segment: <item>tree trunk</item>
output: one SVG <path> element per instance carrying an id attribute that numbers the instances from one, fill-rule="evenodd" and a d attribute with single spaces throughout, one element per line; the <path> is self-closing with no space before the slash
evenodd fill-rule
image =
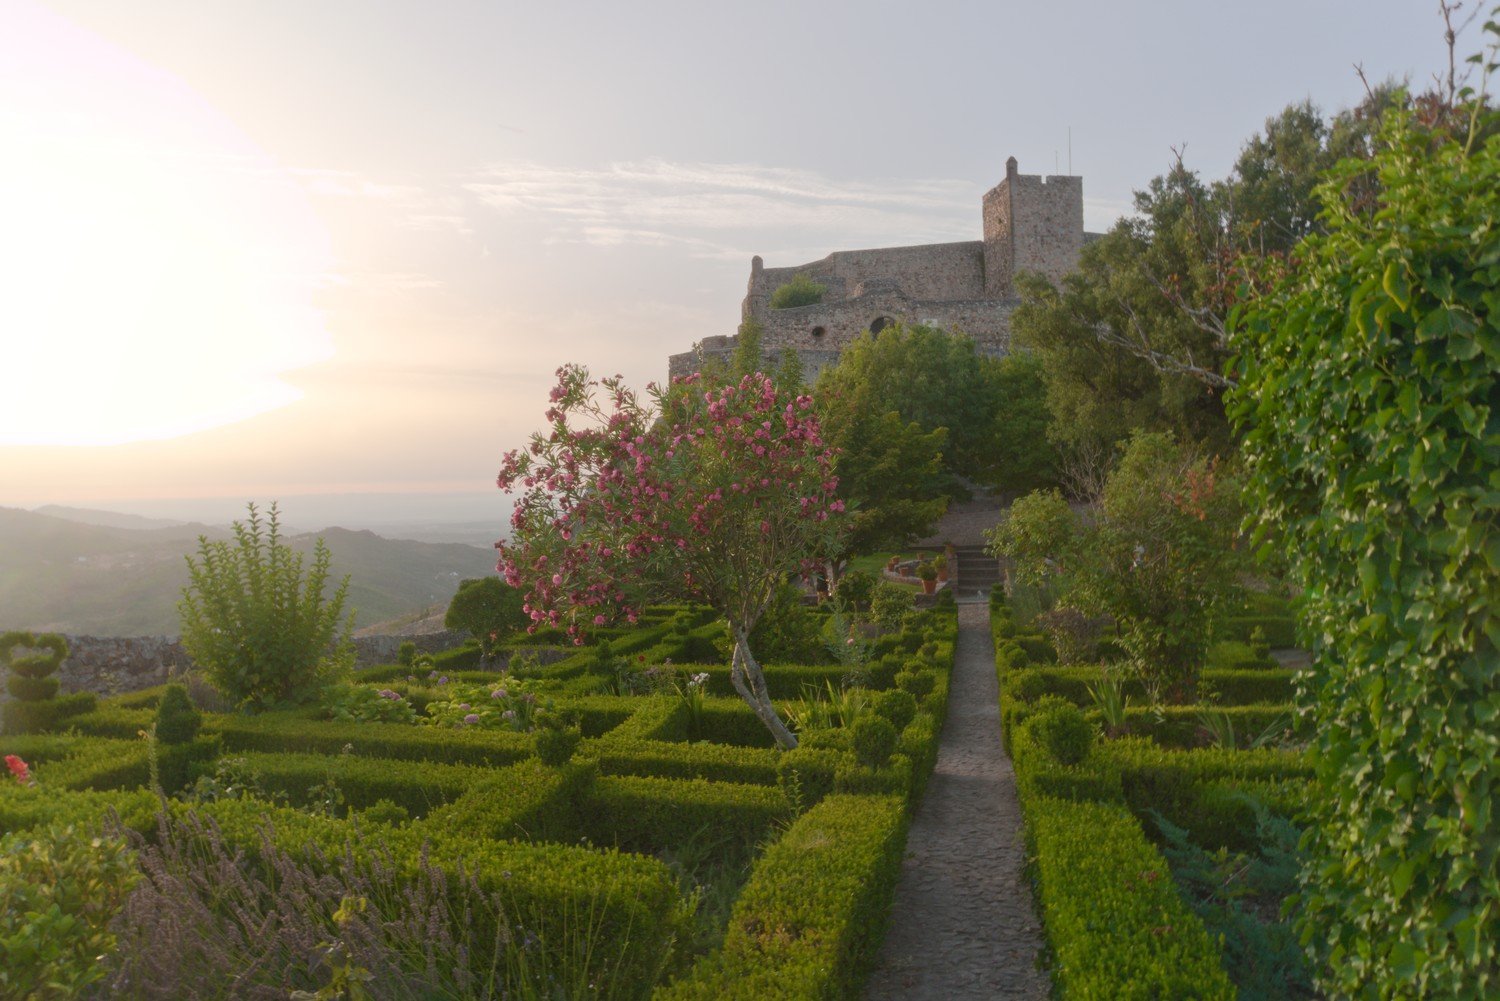
<path id="1" fill-rule="evenodd" d="M 731 679 L 734 687 L 771 733 L 779 747 L 786 750 L 798 747 L 798 740 L 780 719 L 769 696 L 761 667 L 754 658 L 748 642 L 748 630 L 733 625 L 732 630 L 735 642 L 732 660 Z"/>

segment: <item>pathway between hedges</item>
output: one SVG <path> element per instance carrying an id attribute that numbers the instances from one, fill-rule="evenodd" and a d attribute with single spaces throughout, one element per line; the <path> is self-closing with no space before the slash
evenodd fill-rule
<path id="1" fill-rule="evenodd" d="M 942 734 L 936 766 L 910 830 L 887 936 L 865 991 L 868 1000 L 903 999 L 942 1001 L 1006 998 L 1047 998 L 1050 979 L 1035 966 L 1044 939 L 1024 873 L 1024 842 L 1011 762 L 1001 746 L 995 670 L 987 603 L 959 605 L 959 633 L 947 720 Z"/>

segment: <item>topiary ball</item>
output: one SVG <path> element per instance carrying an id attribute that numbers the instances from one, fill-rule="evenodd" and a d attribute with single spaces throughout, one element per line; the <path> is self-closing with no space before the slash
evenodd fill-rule
<path id="1" fill-rule="evenodd" d="M 891 722 L 878 715 L 862 717 L 853 728 L 853 748 L 855 756 L 861 765 L 874 769 L 884 767 L 889 761 L 897 746 L 898 734 Z"/>
<path id="2" fill-rule="evenodd" d="M 197 734 L 201 725 L 201 714 L 192 704 L 186 688 L 178 683 L 166 686 L 158 706 L 156 717 L 156 738 L 163 744 L 182 744 L 190 742 Z"/>
<path id="3" fill-rule="evenodd" d="M 1088 756 L 1095 736 L 1093 728 L 1077 706 L 1067 703 L 1048 707 L 1028 720 L 1028 725 L 1033 739 L 1061 764 L 1068 765 L 1078 764 Z"/>
<path id="4" fill-rule="evenodd" d="M 919 700 L 931 693 L 935 685 L 935 677 L 928 671 L 908 669 L 897 675 L 895 680 L 899 688 L 909 693 Z"/>
<path id="5" fill-rule="evenodd" d="M 891 723 L 899 733 L 909 725 L 917 711 L 917 703 L 915 698 L 910 692 L 898 689 L 882 692 L 876 697 L 874 705 L 876 713 Z"/>

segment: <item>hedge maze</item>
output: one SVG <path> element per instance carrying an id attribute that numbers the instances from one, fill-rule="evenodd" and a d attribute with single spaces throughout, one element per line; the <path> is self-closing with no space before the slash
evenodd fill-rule
<path id="1" fill-rule="evenodd" d="M 852 726 L 807 731 L 798 750 L 778 752 L 765 728 L 729 686 L 727 667 L 708 659 L 723 628 L 696 607 L 653 607 L 632 630 L 605 630 L 597 642 L 502 675 L 477 669 L 478 650 L 459 648 L 418 667 L 392 665 L 359 672 L 353 681 L 410 702 L 419 714 L 452 686 L 520 679 L 577 738 L 565 760 L 549 765 L 537 753 L 544 733 L 385 722 L 335 722 L 321 706 L 249 714 L 204 713 L 198 734 L 173 746 L 140 737 L 153 726 L 161 688 L 108 700 L 57 722 L 49 732 L 4 735 L 0 745 L 33 765 L 34 784 L 0 784 L 0 835 L 63 820 L 96 825 L 108 815 L 148 840 L 159 836 L 161 818 L 195 814 L 251 860 L 272 845 L 315 868 L 352 852 L 378 856 L 409 876 L 430 865 L 503 898 L 507 928 L 480 929 L 496 949 L 530 949 L 534 960 L 502 968 L 545 970 L 548 983 L 608 998 L 763 998 L 841 996 L 858 987 L 877 949 L 904 847 L 908 817 L 935 759 L 958 626 L 951 604 L 914 616 L 903 630 L 873 640 L 864 715 L 894 717 L 894 751 L 857 747 Z M 774 699 L 798 700 L 840 684 L 847 668 L 828 664 L 772 664 L 765 669 Z M 680 684 L 626 694 L 652 666 Z M 700 691 L 690 699 L 679 682 L 697 675 Z"/>

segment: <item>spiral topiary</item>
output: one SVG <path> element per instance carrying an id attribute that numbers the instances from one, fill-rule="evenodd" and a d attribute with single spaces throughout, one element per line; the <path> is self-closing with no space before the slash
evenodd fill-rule
<path id="1" fill-rule="evenodd" d="M 69 650 L 66 640 L 61 635 L 50 633 L 42 634 L 20 631 L 12 631 L 0 636 L 0 659 L 9 669 L 7 689 L 17 700 L 27 702 L 42 702 L 56 697 L 60 682 L 52 676 L 67 657 Z M 29 651 L 17 655 L 18 650 Z"/>

